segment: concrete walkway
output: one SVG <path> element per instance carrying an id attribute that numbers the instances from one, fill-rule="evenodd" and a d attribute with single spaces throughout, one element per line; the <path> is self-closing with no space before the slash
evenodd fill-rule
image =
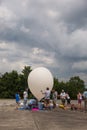
<path id="1" fill-rule="evenodd" d="M 78 111 L 64 110 L 59 108 L 55 110 L 51 111 L 46 111 L 48 110 L 42 111 L 35 111 L 35 112 L 27 110 L 14 110 L 16 109 L 12 106 L 8 107 L 0 107 L 0 130 L 87 130 L 87 113 Z"/>
<path id="2" fill-rule="evenodd" d="M 37 111 L 21 110 L 15 110 L 14 101 L 13 104 L 10 102 L 9 101 L 10 105 L 8 105 L 0 106 L 0 130 L 87 130 L 87 113 L 85 112 L 78 111 L 64 110 L 60 108 L 55 109 L 55 110 L 50 111 L 44 110 L 46 111 Z M 4 103 L 5 105 L 5 102 Z"/>

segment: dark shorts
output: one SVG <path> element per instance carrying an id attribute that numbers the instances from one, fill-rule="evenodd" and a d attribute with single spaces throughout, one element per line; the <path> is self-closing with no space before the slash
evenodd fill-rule
<path id="1" fill-rule="evenodd" d="M 45 99 L 46 103 L 49 104 L 50 99 Z"/>
<path id="2" fill-rule="evenodd" d="M 65 99 L 62 98 L 61 100 L 63 105 L 65 104 Z"/>
<path id="3" fill-rule="evenodd" d="M 81 104 L 82 100 L 83 99 L 78 99 L 78 103 Z"/>

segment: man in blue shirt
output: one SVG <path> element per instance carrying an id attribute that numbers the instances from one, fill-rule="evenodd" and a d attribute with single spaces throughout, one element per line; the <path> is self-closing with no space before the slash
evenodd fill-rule
<path id="1" fill-rule="evenodd" d="M 16 105 L 17 104 L 16 108 L 18 109 L 20 102 L 20 96 L 18 92 L 15 94 Z"/>

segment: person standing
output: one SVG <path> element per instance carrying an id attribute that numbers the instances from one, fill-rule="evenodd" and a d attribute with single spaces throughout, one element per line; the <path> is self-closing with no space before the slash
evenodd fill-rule
<path id="1" fill-rule="evenodd" d="M 70 96 L 68 92 L 66 92 L 66 97 L 67 105 L 70 105 L 71 104 L 71 100 Z"/>
<path id="2" fill-rule="evenodd" d="M 60 98 L 63 106 L 64 104 L 65 106 L 66 98 L 66 94 L 64 90 L 62 90 L 61 94 L 60 92 Z"/>
<path id="3" fill-rule="evenodd" d="M 15 95 L 16 104 L 16 108 L 17 110 L 20 104 L 20 96 L 18 91 Z"/>
<path id="4" fill-rule="evenodd" d="M 28 98 L 28 90 L 26 89 L 23 93 L 24 103 L 23 101 L 24 105 L 24 108 L 26 108 L 26 106 Z"/>
<path id="5" fill-rule="evenodd" d="M 82 95 L 79 91 L 77 95 L 78 105 L 79 109 L 81 109 L 82 99 Z"/>
<path id="6" fill-rule="evenodd" d="M 57 101 L 58 93 L 54 88 L 52 91 L 52 96 L 54 107 L 55 109 Z"/>
<path id="7" fill-rule="evenodd" d="M 86 112 L 87 110 L 87 87 L 83 93 L 84 104 L 84 108 Z"/>

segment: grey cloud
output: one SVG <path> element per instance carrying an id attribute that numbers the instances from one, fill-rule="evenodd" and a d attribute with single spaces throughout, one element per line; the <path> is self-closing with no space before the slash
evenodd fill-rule
<path id="1" fill-rule="evenodd" d="M 0 57 L 4 59 L 5 58 L 4 62 L 7 62 L 7 64 L 11 63 L 11 68 L 17 67 L 15 68 L 19 69 L 18 65 L 19 66 L 28 65 L 37 66 L 42 65 L 48 68 L 52 71 L 53 75 L 58 77 L 62 79 L 67 78 L 77 73 L 80 74 L 82 71 L 81 67 L 78 69 L 76 65 L 73 69 L 74 64 L 79 62 L 82 61 L 87 61 L 87 44 L 86 46 L 87 40 L 86 36 L 87 32 L 87 4 L 86 0 L 63 0 L 58 0 L 60 1 L 54 0 L 43 0 L 45 1 L 37 0 L 38 1 L 32 0 L 3 0 L 0 7 L 1 7 L 2 11 L 6 8 L 5 12 L 6 14 L 5 15 L 10 13 L 10 16 L 6 17 L 0 17 L 0 41 L 5 43 L 9 45 L 9 48 L 0 48 L 0 52 L 4 53 L 3 57 L 0 53 Z M 36 48 L 43 50 L 44 53 L 37 54 L 33 55 L 33 49 Z M 46 64 L 46 60 L 50 60 L 54 62 L 54 64 L 50 62 Z M 2 70 L 7 70 L 9 69 L 5 66 Z M 11 46 L 12 43 L 14 43 L 14 47 L 12 49 Z M 8 56 L 4 54 L 7 52 Z M 84 74 L 86 71 L 83 70 Z M 8 53 L 9 49 L 10 47 L 10 53 L 9 51 Z M 3 65 L 3 61 L 1 64 Z M 15 66 L 13 65 L 15 62 Z"/>
<path id="2" fill-rule="evenodd" d="M 78 0 L 76 1 L 70 1 L 72 2 L 68 5 L 69 6 L 65 8 L 62 13 L 62 18 L 69 28 L 70 30 L 71 28 L 71 32 L 72 31 L 78 28 L 85 28 L 86 27 L 87 29 L 87 23 L 86 25 L 87 21 L 87 12 L 86 14 L 87 10 L 87 1 L 85 0 L 81 1 L 83 0 Z"/>

